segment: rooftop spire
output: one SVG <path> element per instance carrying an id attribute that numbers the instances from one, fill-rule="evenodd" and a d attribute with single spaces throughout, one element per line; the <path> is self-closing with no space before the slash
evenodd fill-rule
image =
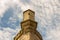
<path id="1" fill-rule="evenodd" d="M 23 21 L 30 20 L 34 21 L 35 19 L 35 12 L 29 9 L 23 12 Z"/>

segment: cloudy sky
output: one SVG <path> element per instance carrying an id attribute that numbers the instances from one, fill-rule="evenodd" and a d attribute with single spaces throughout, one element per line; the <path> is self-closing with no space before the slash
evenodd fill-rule
<path id="1" fill-rule="evenodd" d="M 26 9 L 30 9 L 34 11 L 35 11 L 35 18 L 38 23 L 38 25 L 37 29 L 41 34 L 43 38 L 43 40 L 60 40 L 60 0 L 0 0 L 0 40 L 13 40 L 14 36 L 17 34 L 20 29 L 21 25 L 20 27 L 20 22 L 22 21 L 23 17 L 23 11 L 28 10 Z"/>

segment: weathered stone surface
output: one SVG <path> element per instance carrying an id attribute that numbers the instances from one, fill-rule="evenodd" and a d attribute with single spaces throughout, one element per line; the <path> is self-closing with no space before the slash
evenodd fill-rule
<path id="1" fill-rule="evenodd" d="M 36 12 L 34 12 L 29 9 L 26 11 L 25 11 L 23 15 L 24 15 L 24 18 L 22 22 L 21 23 L 21 30 L 14 38 L 14 40 L 43 40 L 41 34 L 36 30 L 37 26 L 37 22 L 35 20 L 35 14 L 34 13 Z M 33 17 L 33 18 L 32 19 L 32 17 Z"/>
<path id="2" fill-rule="evenodd" d="M 29 32 L 27 33 L 22 35 L 18 40 L 40 40 L 40 39 L 36 34 Z"/>

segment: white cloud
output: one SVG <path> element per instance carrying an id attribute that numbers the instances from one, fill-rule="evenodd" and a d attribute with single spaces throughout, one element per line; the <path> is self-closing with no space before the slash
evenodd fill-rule
<path id="1" fill-rule="evenodd" d="M 21 8 L 23 11 L 30 8 L 31 9 L 30 5 L 26 4 L 22 4 L 24 3 L 19 0 L 0 0 L 0 17 L 3 17 L 4 12 L 10 7 L 16 8 L 15 7 L 15 5 L 19 7 L 21 7 Z"/>
<path id="2" fill-rule="evenodd" d="M 46 33 L 47 37 L 46 40 L 60 40 L 60 27 L 59 29 L 57 28 L 52 30 L 50 29 L 51 30 L 47 30 L 47 35 Z"/>
<path id="3" fill-rule="evenodd" d="M 0 30 L 0 40 L 13 40 L 14 35 L 15 37 L 14 32 L 15 34 L 18 30 L 17 28 L 16 30 L 9 28 L 3 28 L 3 30 Z"/>
<path id="4" fill-rule="evenodd" d="M 4 12 L 9 8 L 12 3 L 12 0 L 0 0 L 0 17 L 3 17 Z"/>

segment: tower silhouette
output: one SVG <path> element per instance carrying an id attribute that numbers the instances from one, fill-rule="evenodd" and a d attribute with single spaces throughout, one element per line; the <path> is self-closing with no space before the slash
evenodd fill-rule
<path id="1" fill-rule="evenodd" d="M 35 12 L 29 9 L 23 12 L 23 21 L 21 23 L 21 29 L 19 33 L 14 37 L 14 40 L 43 40 L 41 34 L 36 30 L 37 26 L 37 22 L 35 20 Z"/>

